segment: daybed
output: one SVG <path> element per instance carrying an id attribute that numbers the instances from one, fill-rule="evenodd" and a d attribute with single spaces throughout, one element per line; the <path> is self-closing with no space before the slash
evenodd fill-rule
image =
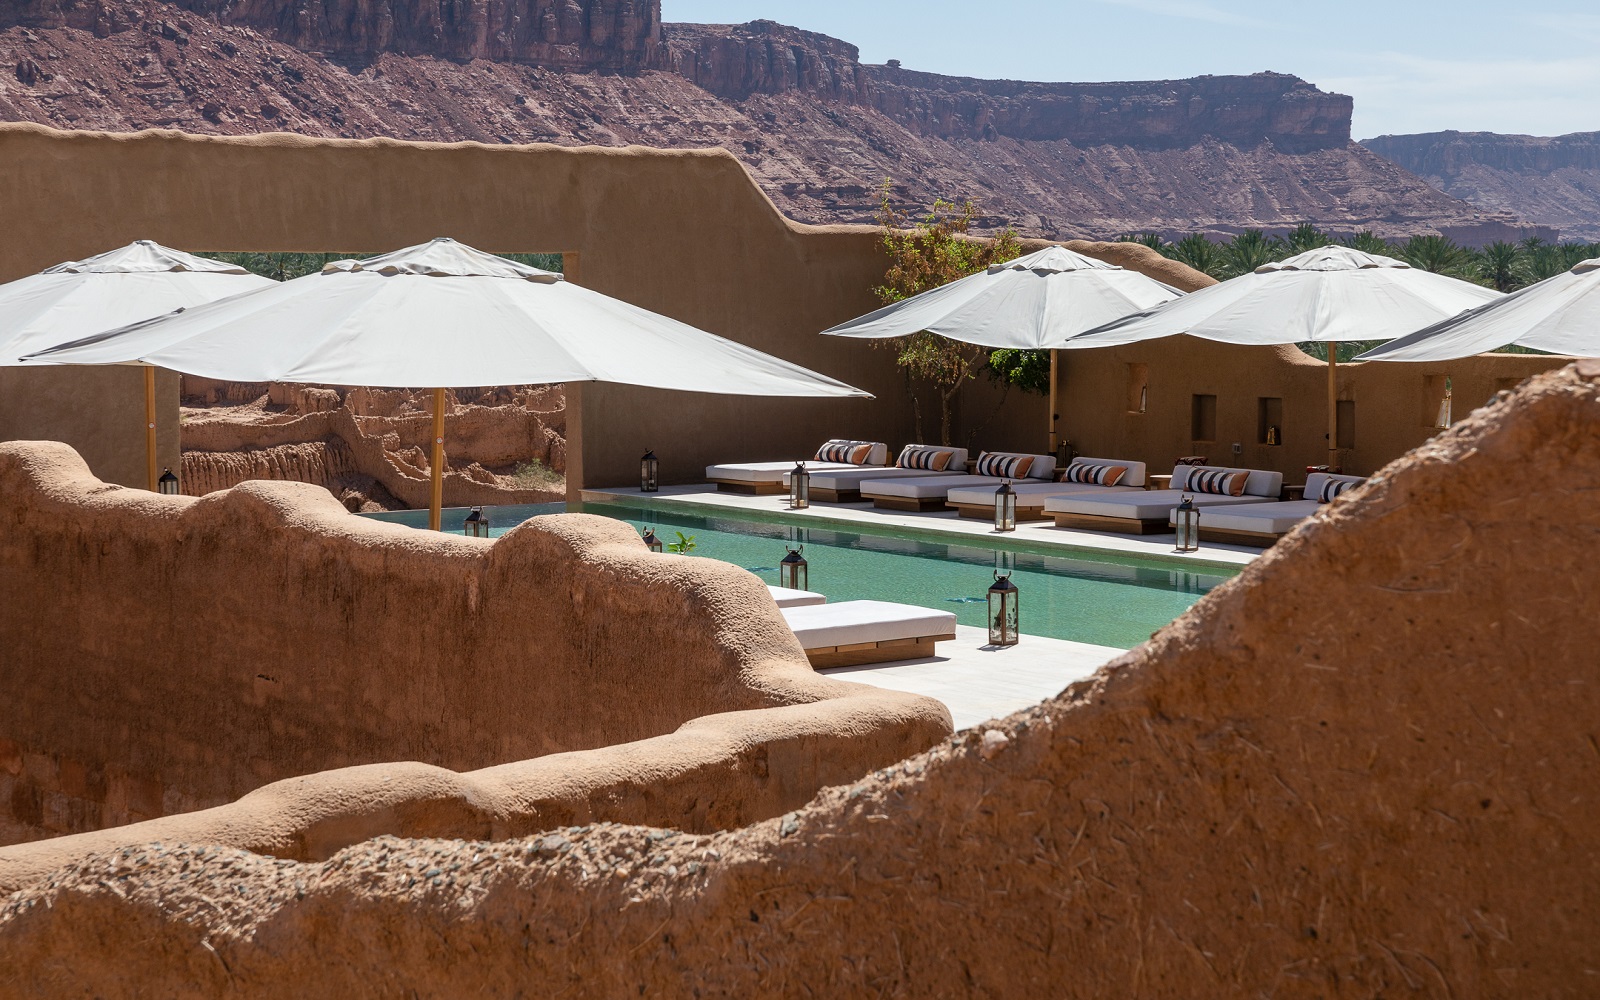
<path id="1" fill-rule="evenodd" d="M 1052 515 L 1058 527 L 1137 534 L 1164 533 L 1169 531 L 1169 516 L 1185 495 L 1193 497 L 1195 506 L 1205 508 L 1274 502 L 1279 499 L 1282 488 L 1282 474 L 1277 472 L 1200 466 L 1177 466 L 1173 473 L 1174 489 L 1084 497 L 1069 495 L 1052 497 L 1045 501 L 1045 510 Z"/>
<path id="2" fill-rule="evenodd" d="M 877 508 L 911 511 L 933 511 L 946 509 L 947 496 L 951 489 L 978 487 L 986 485 L 995 486 L 1006 480 L 1050 483 L 1055 478 L 1054 456 L 1018 453 L 986 452 L 981 454 L 973 475 L 957 474 L 907 479 L 867 479 L 859 485 L 862 500 L 871 499 Z"/>
<path id="3" fill-rule="evenodd" d="M 1143 490 L 1146 485 L 1146 465 L 1140 462 L 1081 457 L 1073 459 L 1054 482 L 1025 481 L 1011 484 L 1016 497 L 1016 518 L 1018 522 L 1050 520 L 1043 506 L 1048 498 L 1061 495 L 1092 496 Z M 995 497 L 999 484 L 955 488 L 948 491 L 947 503 L 963 517 L 990 520 L 994 517 Z"/>
<path id="4" fill-rule="evenodd" d="M 785 477 L 796 465 L 796 461 L 777 461 L 707 466 L 706 473 L 707 481 L 717 484 L 719 491 L 759 494 L 778 494 L 786 491 Z M 806 467 L 813 472 L 832 470 L 847 470 L 871 466 L 882 467 L 887 460 L 887 447 L 885 443 L 834 439 L 822 444 L 813 459 L 806 460 Z"/>
<path id="5" fill-rule="evenodd" d="M 836 667 L 928 657 L 935 654 L 935 643 L 954 639 L 956 635 L 956 618 L 954 614 L 901 604 L 879 601 L 862 600 L 785 608 L 781 612 L 798 638 L 812 665 L 817 668 Z"/>
<path id="6" fill-rule="evenodd" d="M 1365 482 L 1362 477 L 1317 473 L 1308 476 L 1303 500 L 1228 507 L 1204 511 L 1198 520 L 1201 541 L 1257 545 L 1271 545 L 1305 519 L 1315 513 L 1321 505 L 1330 502 L 1343 492 Z"/>
<path id="7" fill-rule="evenodd" d="M 809 463 L 807 467 L 810 472 L 810 498 L 814 501 L 840 503 L 860 502 L 861 498 L 860 484 L 867 480 L 926 478 L 950 475 L 949 470 L 965 470 L 968 453 L 965 448 L 944 448 L 936 446 L 905 445 L 893 466 L 886 468 L 856 468 L 815 471 Z M 783 481 L 785 488 L 789 487 L 792 470 L 784 474 Z"/>

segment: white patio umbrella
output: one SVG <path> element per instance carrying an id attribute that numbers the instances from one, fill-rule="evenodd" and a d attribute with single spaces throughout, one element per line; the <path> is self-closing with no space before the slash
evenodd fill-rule
<path id="1" fill-rule="evenodd" d="M 1134 312 L 1144 311 L 1183 296 L 1184 292 L 1139 273 L 1055 245 L 910 297 L 824 331 L 826 335 L 872 339 L 901 337 L 925 331 L 963 342 L 987 347 L 1051 351 L 1050 452 L 1056 451 L 1056 359 L 1054 351 L 1074 336 Z"/>
<path id="2" fill-rule="evenodd" d="M 868 393 L 688 325 L 565 281 L 562 275 L 535 269 L 444 238 L 369 259 L 331 262 L 322 271 L 223 302 L 201 306 L 97 336 L 42 355 L 60 363 L 144 362 L 203 376 L 244 381 L 284 381 L 396 387 L 433 387 L 433 429 L 431 527 L 439 529 L 442 503 L 444 387 L 600 381 L 721 394 L 780 396 L 871 397 Z"/>
<path id="3" fill-rule="evenodd" d="M 1571 269 L 1503 297 L 1364 353 L 1357 360 L 1406 361 L 1446 360 L 1474 355 L 1509 345 L 1581 357 L 1600 357 L 1600 257 L 1581 262 Z"/>
<path id="4" fill-rule="evenodd" d="M 1394 339 L 1502 296 L 1498 291 L 1411 267 L 1403 261 L 1331 245 L 1262 266 L 1249 274 L 1205 288 L 1154 310 L 1115 321 L 1077 337 L 1064 346 L 1072 349 L 1121 345 L 1182 334 L 1228 343 L 1265 346 L 1307 342 L 1328 343 L 1328 465 L 1337 467 L 1336 344 L 1341 341 Z"/>
<path id="5" fill-rule="evenodd" d="M 277 283 L 238 266 L 177 251 L 144 239 L 120 248 L 82 260 L 55 265 L 40 273 L 0 285 L 0 366 L 20 365 L 26 355 L 84 338 L 89 335 Z M 157 489 L 155 401 L 155 369 L 149 366 L 144 374 L 148 487 Z"/>

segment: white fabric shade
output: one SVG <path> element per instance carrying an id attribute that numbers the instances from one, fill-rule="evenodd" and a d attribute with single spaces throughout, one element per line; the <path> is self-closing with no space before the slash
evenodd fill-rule
<path id="1" fill-rule="evenodd" d="M 16 365 L 26 355 L 171 312 L 277 284 L 237 266 L 176 251 L 150 241 L 141 241 L 80 261 L 59 264 L 39 273 L 0 286 L 0 365 Z"/>
<path id="2" fill-rule="evenodd" d="M 87 339 L 38 359 L 65 363 L 149 363 L 196 375 L 239 381 L 285 381 L 394 387 L 468 386 L 600 381 L 713 393 L 782 396 L 870 396 L 866 392 L 682 323 L 565 281 L 561 275 L 532 268 L 443 239 L 370 259 L 332 262 L 322 272 Z"/>
<path id="3" fill-rule="evenodd" d="M 1151 311 L 1121 319 L 1072 339 L 1065 348 L 1113 346 L 1182 334 L 1228 343 L 1256 345 L 1393 339 L 1501 297 L 1499 291 L 1414 268 L 1398 260 L 1331 245 L 1260 267 L 1254 272 L 1197 291 Z"/>
<path id="4" fill-rule="evenodd" d="M 1046 349 L 1064 346 L 1069 338 L 1130 313 L 1149 309 L 1182 296 L 1182 292 L 1144 275 L 1055 245 L 897 302 L 823 332 L 829 335 L 860 338 L 893 338 L 928 331 L 957 341 L 996 348 Z"/>
<path id="5" fill-rule="evenodd" d="M 1512 345 L 1577 357 L 1600 357 L 1600 257 L 1582 262 L 1571 269 L 1474 309 L 1367 352 L 1357 360 L 1431 361 L 1461 358 Z"/>

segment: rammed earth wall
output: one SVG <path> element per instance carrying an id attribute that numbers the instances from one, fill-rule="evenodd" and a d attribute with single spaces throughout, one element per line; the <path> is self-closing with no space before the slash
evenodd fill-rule
<path id="1" fill-rule="evenodd" d="M 492 542 L 418 531 L 350 516 L 324 489 L 296 483 L 250 483 L 202 498 L 169 497 L 104 485 L 63 444 L 0 444 L 0 788 L 0 835 L 6 843 L 69 834 L 225 803 L 280 779 L 385 762 L 419 762 L 312 781 L 332 790 L 314 808 L 281 787 L 256 797 L 243 813 L 220 810 L 208 836 L 300 857 L 365 830 L 490 836 L 593 815 L 708 828 L 737 824 L 800 804 L 823 785 L 843 781 L 926 747 L 950 730 L 949 713 L 932 700 L 826 679 L 814 674 L 762 583 L 750 573 L 716 561 L 650 554 L 626 524 L 585 514 L 539 518 Z M 448 798 L 450 807 L 372 812 L 373 796 Z M 610 748 L 583 760 L 553 755 Z"/>

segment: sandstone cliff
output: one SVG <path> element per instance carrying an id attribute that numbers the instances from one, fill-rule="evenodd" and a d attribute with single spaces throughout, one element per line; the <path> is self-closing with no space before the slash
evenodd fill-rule
<path id="1" fill-rule="evenodd" d="M 1575 133 L 1553 137 L 1447 131 L 1437 133 L 1383 136 L 1361 141 L 1364 146 L 1421 177 L 1439 189 L 1491 212 L 1509 212 L 1530 221 L 1559 229 L 1564 236 L 1586 240 L 1600 240 L 1600 132 Z"/>
<path id="2" fill-rule="evenodd" d="M 1285 227 L 1308 220 L 1334 230 L 1371 228 L 1390 236 L 1439 230 L 1469 240 L 1516 234 L 1514 215 L 1470 208 L 1349 141 L 1350 99 L 1280 74 L 1112 84 L 1051 84 L 967 79 L 864 64 L 850 43 L 766 21 L 734 26 L 661 24 L 658 0 L 497 0 L 469 6 L 326 0 L 303 5 L 274 0 L 182 0 L 0 0 L 0 117 L 65 127 L 122 130 L 165 126 L 198 133 L 296 132 L 329 136 L 726 148 L 739 156 L 783 211 L 805 222 L 871 222 L 883 178 L 894 177 L 899 202 L 922 207 L 937 197 L 974 197 L 992 217 L 1042 237 L 1106 237 L 1133 230 L 1229 232 L 1245 226 Z"/>

